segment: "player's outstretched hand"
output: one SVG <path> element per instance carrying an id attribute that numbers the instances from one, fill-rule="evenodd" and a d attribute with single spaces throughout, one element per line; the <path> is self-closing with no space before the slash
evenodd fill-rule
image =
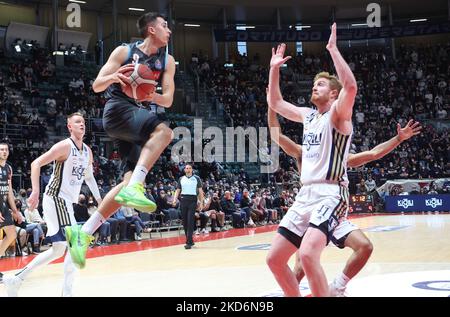
<path id="1" fill-rule="evenodd" d="M 285 63 L 290 59 L 291 59 L 291 56 L 288 56 L 284 57 L 286 46 L 287 45 L 283 43 L 279 45 L 278 45 L 276 50 L 276 52 L 274 48 L 272 48 L 272 57 L 270 63 L 270 67 L 279 67 Z"/>
<path id="2" fill-rule="evenodd" d="M 331 32 L 330 37 L 328 43 L 326 47 L 328 51 L 330 51 L 337 48 L 337 44 L 336 27 L 336 23 L 333 23 L 332 27 L 331 28 Z"/>
<path id="3" fill-rule="evenodd" d="M 421 131 L 422 127 L 419 122 L 415 121 L 411 119 L 412 120 L 409 120 L 405 127 L 401 128 L 400 124 L 398 122 L 397 127 L 397 131 L 398 137 L 400 141 L 404 141 L 410 138 L 415 135 L 419 134 Z"/>

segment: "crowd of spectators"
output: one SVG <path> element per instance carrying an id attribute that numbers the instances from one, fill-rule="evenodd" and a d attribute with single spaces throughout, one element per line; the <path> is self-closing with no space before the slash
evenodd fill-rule
<path id="1" fill-rule="evenodd" d="M 410 118 L 420 122 L 424 128 L 421 134 L 402 144 L 392 153 L 381 160 L 370 163 L 356 171 L 358 176 L 355 183 L 368 179 L 370 174 L 378 187 L 388 179 L 405 178 L 429 178 L 448 177 L 450 173 L 450 164 L 448 159 L 450 152 L 448 121 L 450 93 L 450 43 L 437 45 L 409 46 L 400 46 L 397 50 L 395 60 L 385 54 L 384 49 L 354 50 L 344 51 L 344 56 L 353 72 L 358 83 L 358 92 L 354 107 L 354 134 L 351 147 L 352 153 L 365 151 L 387 140 L 395 135 L 397 122 L 404 126 Z M 261 65 L 257 55 L 250 59 L 246 56 L 237 55 L 236 59 L 231 61 L 232 67 L 227 67 L 222 64 L 199 57 L 198 65 L 208 64 L 208 67 L 197 67 L 200 80 L 207 78 L 204 82 L 218 109 L 224 109 L 225 122 L 230 126 L 249 126 L 262 127 L 267 126 L 267 106 L 265 95 L 268 79 L 268 69 L 266 65 Z M 330 57 L 326 55 L 305 55 L 294 56 L 285 68 L 281 68 L 280 84 L 284 99 L 300 106 L 308 106 L 314 75 L 321 71 L 328 71 L 335 74 Z M 292 180 L 295 176 L 296 162 L 289 156 L 280 154 L 281 168 L 275 175 L 277 182 Z M 283 132 L 297 143 L 302 144 L 302 126 L 281 118 Z M 448 126 L 438 127 L 440 122 L 446 122 Z M 387 177 L 378 175 L 385 172 Z"/>
<path id="2" fill-rule="evenodd" d="M 371 193 L 389 179 L 413 179 L 450 177 L 449 150 L 448 120 L 450 93 L 450 43 L 432 46 L 401 46 L 397 49 L 395 61 L 381 49 L 344 51 L 344 56 L 358 81 L 358 92 L 354 108 L 354 134 L 351 147 L 352 152 L 365 151 L 394 136 L 397 122 L 403 125 L 410 119 L 418 120 L 424 128 L 421 134 L 402 144 L 391 154 L 380 160 L 349 171 L 352 193 L 361 194 Z M 66 82 L 60 82 L 53 59 L 42 50 L 36 50 L 29 59 L 16 60 L 7 67 L 0 68 L 0 124 L 21 125 L 22 143 L 15 143 L 4 136 L 5 141 L 12 143 L 10 159 L 15 175 L 21 177 L 23 188 L 17 191 L 22 211 L 26 217 L 26 198 L 30 191 L 30 164 L 38 156 L 51 147 L 48 131 L 60 136 L 65 134 L 65 116 L 78 110 L 88 118 L 101 119 L 105 99 L 92 91 L 92 79 L 82 72 Z M 280 151 L 280 169 L 269 177 L 269 182 L 263 186 L 251 179 L 244 169 L 230 174 L 220 162 L 196 163 L 195 169 L 204 182 L 207 210 L 198 211 L 198 232 L 205 232 L 206 222 L 211 220 L 211 231 L 223 230 L 225 223 L 221 213 L 236 227 L 277 222 L 286 211 L 298 190 L 299 176 L 294 159 Z M 194 54 L 189 69 L 213 100 L 213 104 L 228 126 L 267 127 L 265 91 L 268 79 L 268 67 L 261 64 L 259 56 L 248 57 L 237 55 L 230 68 L 210 59 L 202 54 Z M 281 89 L 285 99 L 300 106 L 308 106 L 314 73 L 325 70 L 334 73 L 329 55 L 296 55 L 281 72 Z M 161 156 L 146 180 L 147 194 L 159 203 L 156 219 L 164 226 L 179 218 L 179 209 L 172 206 L 171 200 L 184 167 L 184 162 L 175 163 L 171 159 L 170 146 Z M 103 196 L 121 180 L 122 159 L 116 149 L 108 154 L 106 145 L 89 130 L 85 142 L 92 147 L 94 155 L 94 173 Z M 109 243 L 130 238 L 138 239 L 147 228 L 133 211 L 122 210 L 123 219 L 112 219 L 101 229 L 99 241 Z M 301 145 L 302 126 L 281 118 L 284 133 Z M 80 222 L 85 221 L 96 205 L 87 188 L 83 188 L 84 202 L 87 212 L 80 216 Z M 58 84 L 60 88 L 43 97 L 40 92 L 38 83 Z M 41 189 L 45 188 L 51 173 L 51 166 L 41 170 Z M 136 229 L 134 237 L 124 230 L 123 220 Z M 45 228 L 44 221 L 35 216 L 26 220 Z M 38 245 L 43 233 L 33 225 L 34 234 Z M 420 193 L 435 192 L 431 186 Z M 171 127 L 177 126 L 172 120 Z"/>

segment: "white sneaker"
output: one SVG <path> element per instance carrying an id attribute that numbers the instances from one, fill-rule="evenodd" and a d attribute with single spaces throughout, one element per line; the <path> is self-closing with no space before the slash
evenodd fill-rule
<path id="1" fill-rule="evenodd" d="M 142 239 L 143 238 L 139 235 L 135 233 L 135 240 L 137 241 L 141 241 Z"/>
<path id="2" fill-rule="evenodd" d="M 336 282 L 334 280 L 329 286 L 329 296 L 332 297 L 346 297 L 345 294 L 346 287 L 345 286 L 343 287 L 338 286 Z"/>
<path id="3" fill-rule="evenodd" d="M 10 275 L 12 276 L 4 276 L 3 279 L 3 283 L 4 283 L 7 294 L 10 297 L 17 297 L 19 288 L 20 288 L 21 284 L 24 281 L 18 277 L 14 275 Z"/>
<path id="4" fill-rule="evenodd" d="M 208 234 L 209 233 L 206 228 L 203 228 L 201 232 L 203 234 Z"/>
<path id="5" fill-rule="evenodd" d="M 199 235 L 200 234 L 200 230 L 198 228 L 195 232 L 195 235 Z"/>

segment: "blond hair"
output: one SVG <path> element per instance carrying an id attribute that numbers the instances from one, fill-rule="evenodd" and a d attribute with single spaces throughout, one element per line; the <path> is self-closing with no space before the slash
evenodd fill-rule
<path id="1" fill-rule="evenodd" d="M 74 116 L 81 116 L 84 120 L 84 117 L 82 113 L 78 112 L 74 112 L 74 113 L 68 115 L 67 118 L 68 119 L 72 118 Z"/>
<path id="2" fill-rule="evenodd" d="M 331 75 L 327 72 L 321 72 L 315 75 L 314 82 L 321 78 L 324 78 L 329 80 L 329 85 L 331 90 L 338 90 L 338 94 L 342 88 L 343 87 L 341 82 L 339 80 L 335 75 Z"/>

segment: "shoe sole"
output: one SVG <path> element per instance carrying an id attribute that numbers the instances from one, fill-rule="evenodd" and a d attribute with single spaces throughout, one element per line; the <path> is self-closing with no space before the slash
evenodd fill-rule
<path id="1" fill-rule="evenodd" d="M 117 197 L 117 195 L 114 199 L 116 202 L 126 207 L 130 207 L 138 210 L 142 212 L 151 213 L 156 211 L 156 204 L 148 205 L 138 205 L 133 203 L 129 201 L 125 201 L 122 197 Z"/>

